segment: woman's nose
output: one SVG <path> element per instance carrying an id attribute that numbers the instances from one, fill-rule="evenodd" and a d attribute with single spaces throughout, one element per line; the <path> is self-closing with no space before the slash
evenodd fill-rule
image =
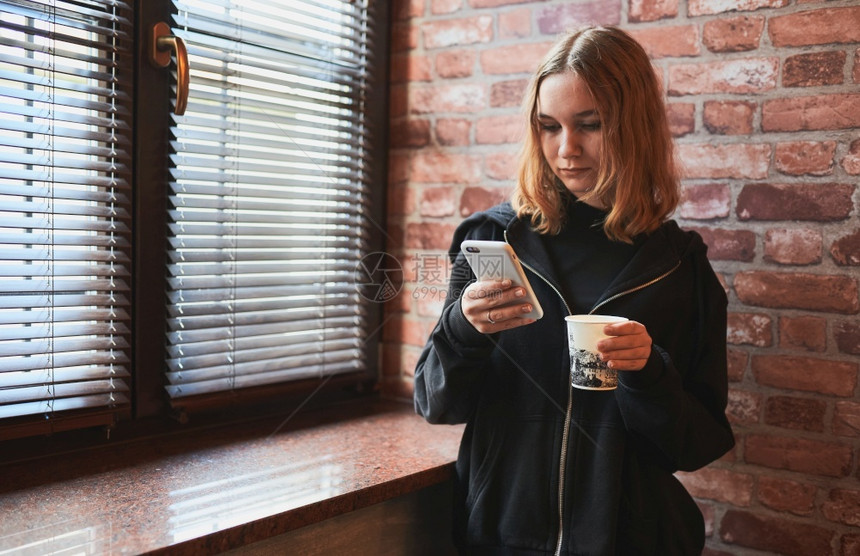
<path id="1" fill-rule="evenodd" d="M 561 141 L 559 145 L 559 149 L 558 153 L 561 158 L 568 158 L 582 155 L 582 147 L 577 133 L 574 131 L 572 132 L 564 132 L 561 137 Z"/>

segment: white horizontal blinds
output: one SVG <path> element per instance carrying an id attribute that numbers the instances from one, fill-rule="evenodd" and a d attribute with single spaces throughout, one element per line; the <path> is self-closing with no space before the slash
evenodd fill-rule
<path id="1" fill-rule="evenodd" d="M 364 301 L 356 291 L 355 268 L 368 247 L 367 131 L 364 110 L 367 68 L 367 9 L 363 1 L 309 0 L 175 1 L 174 32 L 186 41 L 191 70 L 189 103 L 185 115 L 174 119 L 169 225 L 167 389 L 173 399 L 366 369 L 362 348 L 367 337 Z"/>
<path id="2" fill-rule="evenodd" d="M 122 411 L 128 408 L 130 230 L 130 70 L 132 58 L 131 5 L 110 0 L 44 1 L 18 0 L 0 3 L 0 427 L 31 418 L 41 422 L 72 410 Z"/>

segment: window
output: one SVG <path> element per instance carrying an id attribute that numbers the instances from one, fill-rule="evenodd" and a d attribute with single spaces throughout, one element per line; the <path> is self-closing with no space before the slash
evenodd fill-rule
<path id="1" fill-rule="evenodd" d="M 48 422 L 45 416 L 87 414 L 89 424 L 111 418 L 128 409 L 129 345 L 130 207 L 131 181 L 130 106 L 131 68 L 121 62 L 131 59 L 130 6 L 121 2 L 18 2 L 0 4 L 0 145 L 0 261 L 0 423 L 6 424 L 7 435 L 18 436 L 62 428 L 62 419 Z"/>
<path id="2" fill-rule="evenodd" d="M 379 305 L 361 297 L 354 276 L 361 259 L 381 247 L 384 169 L 385 94 L 370 91 L 385 79 L 384 40 L 386 8 L 349 0 L 242 1 L 238 0 L 155 2 L 136 7 L 111 0 L 1 2 L 0 121 L 0 248 L 3 264 L 0 276 L 0 439 L 112 422 L 118 418 L 163 414 L 171 406 L 224 405 L 241 395 L 271 391 L 273 386 L 309 379 L 315 389 L 335 375 L 364 381 L 375 376 Z M 145 28 L 157 15 L 159 5 L 172 11 L 170 27 L 187 45 L 192 84 L 186 113 L 168 117 L 170 102 L 158 102 L 151 68 L 141 66 L 136 88 L 133 65 L 144 39 L 132 39 L 133 20 Z"/>

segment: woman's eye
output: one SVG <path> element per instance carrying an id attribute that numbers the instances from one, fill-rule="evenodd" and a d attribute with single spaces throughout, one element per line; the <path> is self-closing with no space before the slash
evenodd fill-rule
<path id="1" fill-rule="evenodd" d="M 560 128 L 558 124 L 548 123 L 540 123 L 539 126 L 541 130 L 548 131 L 556 131 Z"/>
<path id="2" fill-rule="evenodd" d="M 587 122 L 589 123 L 584 123 L 580 124 L 580 128 L 585 131 L 595 131 L 599 130 L 601 126 L 600 122 Z"/>

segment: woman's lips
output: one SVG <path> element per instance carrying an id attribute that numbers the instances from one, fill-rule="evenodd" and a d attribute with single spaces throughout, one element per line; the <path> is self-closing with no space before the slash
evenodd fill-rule
<path id="1" fill-rule="evenodd" d="M 563 175 L 571 176 L 572 177 L 576 177 L 581 176 L 590 172 L 591 168 L 559 168 L 559 172 Z"/>

